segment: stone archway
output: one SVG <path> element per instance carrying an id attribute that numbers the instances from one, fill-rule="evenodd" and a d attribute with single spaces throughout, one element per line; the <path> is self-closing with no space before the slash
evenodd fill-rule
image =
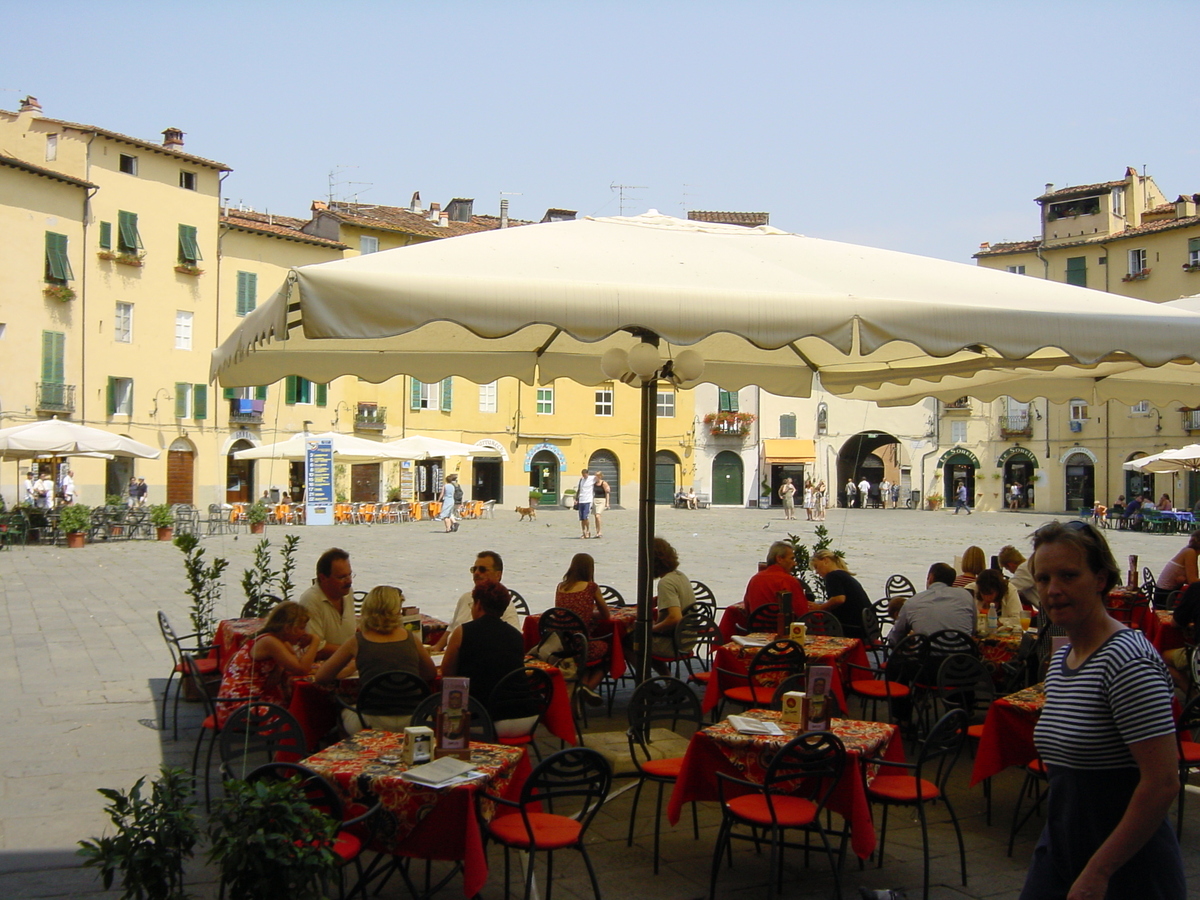
<path id="1" fill-rule="evenodd" d="M 251 502 L 258 499 L 254 489 L 254 462 L 250 460 L 240 460 L 233 458 L 236 452 L 253 448 L 254 444 L 247 440 L 241 439 L 236 441 L 228 448 L 226 458 L 226 485 L 225 502 L 230 504 L 240 502 Z"/>
<path id="2" fill-rule="evenodd" d="M 619 505 L 620 499 L 620 464 L 616 454 L 604 448 L 591 453 L 588 464 L 589 471 L 593 472 L 600 471 L 609 487 L 608 507 L 615 507 Z"/>
<path id="3" fill-rule="evenodd" d="M 907 495 L 910 486 L 911 469 L 902 459 L 903 447 L 897 438 L 889 433 L 869 431 L 856 434 L 847 439 L 838 452 L 835 484 L 828 489 L 837 491 L 838 505 L 847 506 L 846 483 L 851 480 L 857 485 L 865 477 L 872 487 L 866 504 L 855 494 L 855 506 L 876 504 L 879 500 L 879 484 L 885 479 L 900 486 L 902 498 Z"/>

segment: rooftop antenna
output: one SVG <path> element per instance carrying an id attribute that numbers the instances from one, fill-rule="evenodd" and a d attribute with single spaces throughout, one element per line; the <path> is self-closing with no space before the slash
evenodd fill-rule
<path id="1" fill-rule="evenodd" d="M 648 186 L 619 184 L 614 182 L 610 184 L 610 190 L 619 191 L 619 203 L 620 215 L 624 216 L 625 212 L 626 200 L 634 201 L 640 199 L 631 197 L 627 198 L 625 193 L 627 190 L 644 189 L 648 189 Z"/>
<path id="2" fill-rule="evenodd" d="M 366 186 L 363 190 L 368 190 L 373 187 L 373 183 L 352 181 L 337 181 L 341 169 L 360 168 L 356 165 L 338 165 L 328 173 L 328 203 L 331 207 L 336 203 L 348 202 L 340 198 L 335 200 L 336 189 L 355 185 Z M 356 191 L 353 195 L 355 204 L 357 205 L 360 191 Z"/>
<path id="3" fill-rule="evenodd" d="M 688 198 L 694 194 L 686 190 L 690 185 L 686 184 L 682 184 L 681 199 L 679 204 L 685 215 L 685 219 L 687 213 L 690 209 L 687 197 Z"/>

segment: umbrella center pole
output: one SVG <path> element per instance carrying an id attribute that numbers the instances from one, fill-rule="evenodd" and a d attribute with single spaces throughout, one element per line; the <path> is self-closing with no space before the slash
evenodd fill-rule
<path id="1" fill-rule="evenodd" d="M 654 572 L 655 502 L 655 464 L 657 440 L 657 393 L 658 379 L 657 373 L 652 377 L 642 381 L 641 390 L 640 454 L 638 555 L 637 623 L 634 634 L 634 668 L 636 684 L 640 684 L 650 676 L 651 624 Z"/>

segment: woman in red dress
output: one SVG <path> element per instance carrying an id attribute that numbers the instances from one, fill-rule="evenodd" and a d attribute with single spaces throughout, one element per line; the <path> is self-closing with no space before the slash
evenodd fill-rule
<path id="1" fill-rule="evenodd" d="M 594 559 L 590 554 L 579 553 L 574 556 L 562 581 L 556 588 L 555 606 L 572 612 L 579 616 L 591 633 L 606 626 L 611 618 L 608 608 L 602 599 L 598 585 L 594 582 Z M 603 678 L 604 672 L 602 664 L 610 649 L 608 640 L 589 640 L 586 667 L 581 677 L 581 687 L 588 702 L 594 705 L 602 703 L 602 699 L 595 689 Z"/>
<path id="2" fill-rule="evenodd" d="M 309 615 L 299 603 L 284 601 L 275 606 L 256 635 L 232 656 L 223 676 L 218 696 L 226 702 L 218 702 L 216 710 L 218 725 L 222 727 L 232 712 L 252 699 L 287 706 L 287 675 L 305 676 L 311 674 L 319 644 L 306 631 Z M 229 698 L 243 701 L 229 703 Z"/>

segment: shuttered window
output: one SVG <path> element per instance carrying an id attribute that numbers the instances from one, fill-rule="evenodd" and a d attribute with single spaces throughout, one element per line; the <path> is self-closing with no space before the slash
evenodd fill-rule
<path id="1" fill-rule="evenodd" d="M 112 222 L 101 221 L 99 224 L 99 248 L 108 250 L 112 249 Z"/>
<path id="2" fill-rule="evenodd" d="M 441 411 L 448 412 L 452 410 L 452 378 L 444 378 L 441 384 L 441 390 L 440 407 Z"/>
<path id="3" fill-rule="evenodd" d="M 257 273 L 238 271 L 237 276 L 236 316 L 244 316 L 256 309 L 257 287 Z"/>
<path id="4" fill-rule="evenodd" d="M 735 412 L 739 411 L 738 394 L 736 391 L 727 391 L 723 389 L 719 389 L 719 399 L 718 408 L 720 412 Z"/>
<path id="5" fill-rule="evenodd" d="M 193 406 L 193 418 L 196 420 L 205 420 L 207 417 L 207 405 L 208 387 L 204 384 L 197 384 L 192 386 Z"/>
<path id="6" fill-rule="evenodd" d="M 197 236 L 197 227 L 181 224 L 178 227 L 178 259 L 180 264 L 187 265 L 194 265 L 203 258 L 198 247 Z"/>
<path id="7" fill-rule="evenodd" d="M 138 228 L 138 216 L 134 213 L 119 210 L 118 217 L 118 251 L 130 254 L 136 253 L 143 248 L 142 242 Z"/>
<path id="8" fill-rule="evenodd" d="M 68 239 L 66 235 L 49 232 L 45 232 L 45 280 L 51 283 L 64 284 L 74 278 L 68 257 Z"/>
<path id="9" fill-rule="evenodd" d="M 42 361 L 41 380 L 46 383 L 63 384 L 65 379 L 65 333 L 49 331 L 42 331 Z"/>
<path id="10" fill-rule="evenodd" d="M 1087 287 L 1086 256 L 1066 259 L 1066 283 L 1069 284 L 1083 287 Z"/>

